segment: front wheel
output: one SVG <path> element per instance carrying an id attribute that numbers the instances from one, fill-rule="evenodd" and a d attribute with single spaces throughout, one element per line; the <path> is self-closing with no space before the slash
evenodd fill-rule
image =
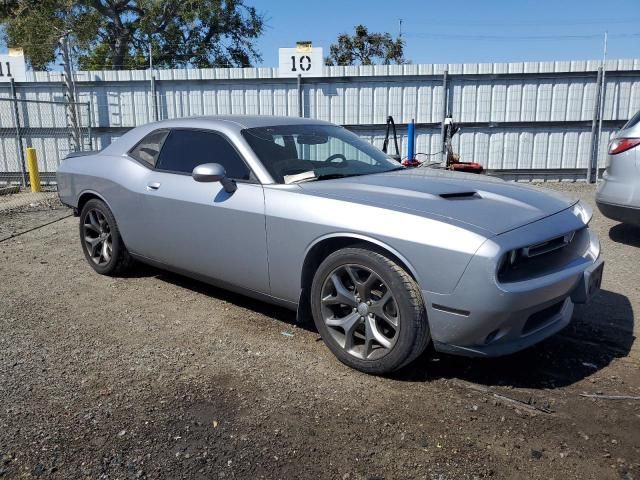
<path id="1" fill-rule="evenodd" d="M 313 280 L 311 292 L 311 304 L 315 324 L 326 344 L 339 360 L 351 367 L 369 374 L 382 374 L 391 372 L 411 362 L 423 352 L 430 339 L 425 308 L 420 290 L 411 276 L 393 260 L 377 252 L 364 248 L 346 248 L 330 254 L 318 268 Z"/>
<path id="2" fill-rule="evenodd" d="M 83 207 L 80 216 L 80 237 L 85 257 L 93 269 L 100 274 L 112 276 L 124 273 L 131 266 L 132 260 L 123 242 L 113 214 L 105 203 L 98 199 L 91 199 Z"/>

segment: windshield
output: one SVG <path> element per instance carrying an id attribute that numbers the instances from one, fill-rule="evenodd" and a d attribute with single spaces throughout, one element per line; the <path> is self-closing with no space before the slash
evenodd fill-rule
<path id="1" fill-rule="evenodd" d="M 246 129 L 241 132 L 245 139 L 276 182 L 281 183 L 292 183 L 329 178 L 337 178 L 386 172 L 402 168 L 399 164 L 386 156 L 383 152 L 342 127 L 331 125 L 285 125 Z"/>

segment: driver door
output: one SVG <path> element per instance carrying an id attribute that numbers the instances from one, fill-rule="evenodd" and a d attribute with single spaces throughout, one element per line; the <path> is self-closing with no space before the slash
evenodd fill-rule
<path id="1" fill-rule="evenodd" d="M 148 227 L 148 243 L 144 250 L 150 258 L 171 267 L 262 293 L 269 293 L 264 200 L 263 188 L 256 180 L 241 156 L 226 137 L 212 130 L 173 129 L 165 139 L 154 170 L 149 170 L 144 187 L 144 203 L 145 223 Z M 194 167 L 204 163 L 219 163 L 225 168 L 228 177 L 237 181 L 237 191 L 228 194 L 219 183 L 198 183 L 190 176 Z"/>

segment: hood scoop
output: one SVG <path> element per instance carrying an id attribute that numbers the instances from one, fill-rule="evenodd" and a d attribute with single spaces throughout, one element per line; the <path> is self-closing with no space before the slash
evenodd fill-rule
<path id="1" fill-rule="evenodd" d="M 463 191 L 460 192 L 443 193 L 439 195 L 442 198 L 448 200 L 466 200 L 483 198 L 475 191 Z"/>

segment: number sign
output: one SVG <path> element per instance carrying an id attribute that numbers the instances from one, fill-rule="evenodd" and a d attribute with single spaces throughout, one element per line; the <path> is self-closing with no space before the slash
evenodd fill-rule
<path id="1" fill-rule="evenodd" d="M 10 82 L 12 78 L 19 82 L 26 81 L 26 69 L 25 60 L 23 55 L 12 55 L 2 54 L 0 57 L 0 82 Z"/>
<path id="2" fill-rule="evenodd" d="M 322 69 L 324 61 L 322 48 L 312 48 L 308 49 L 292 48 L 279 48 L 279 77 L 284 78 L 296 77 L 300 75 L 303 77 L 318 77 L 322 76 Z"/>

